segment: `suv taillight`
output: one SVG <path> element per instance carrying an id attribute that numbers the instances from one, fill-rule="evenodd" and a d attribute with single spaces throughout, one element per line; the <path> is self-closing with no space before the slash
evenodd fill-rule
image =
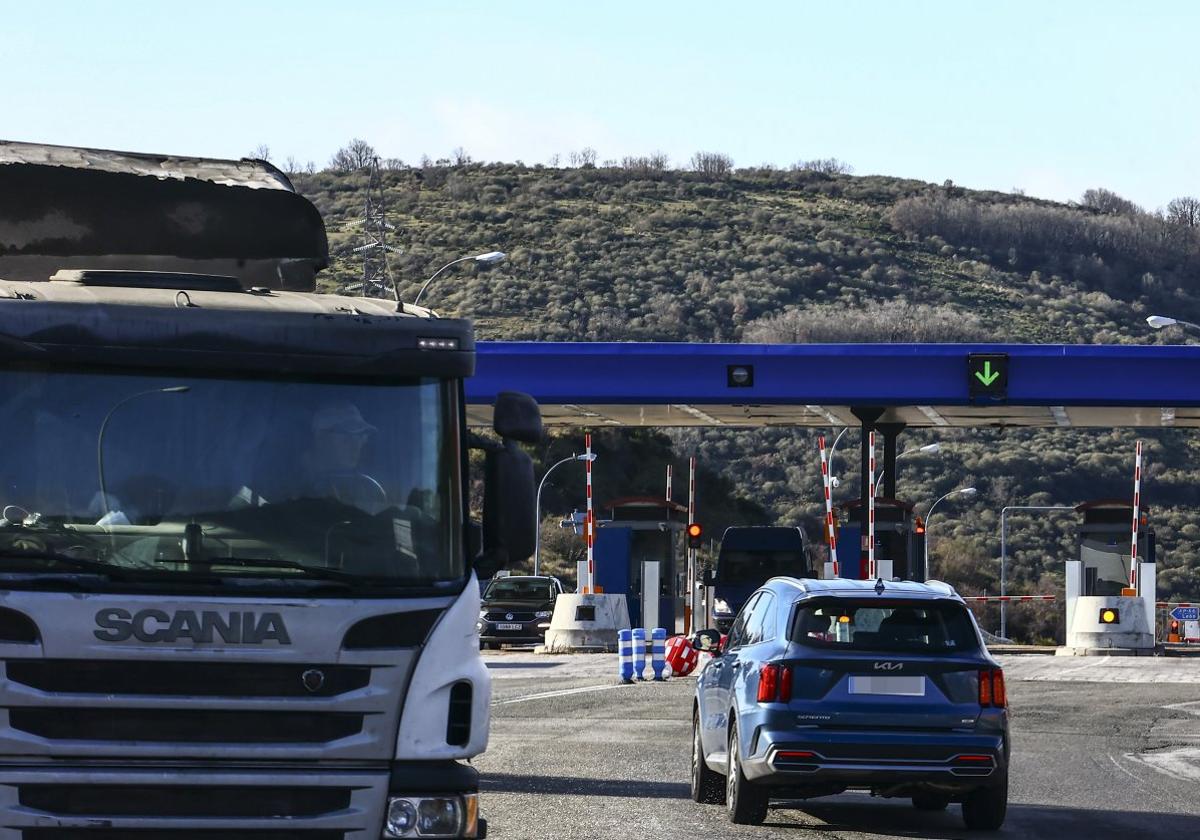
<path id="1" fill-rule="evenodd" d="M 757 699 L 759 703 L 768 702 L 790 702 L 792 695 L 792 670 L 790 666 L 782 665 L 775 663 L 769 663 L 762 666 L 760 673 Z"/>
<path id="2" fill-rule="evenodd" d="M 1007 703 L 1006 690 L 1003 671 L 999 669 L 981 669 L 978 674 L 979 682 L 979 702 L 982 707 L 1006 708 Z"/>

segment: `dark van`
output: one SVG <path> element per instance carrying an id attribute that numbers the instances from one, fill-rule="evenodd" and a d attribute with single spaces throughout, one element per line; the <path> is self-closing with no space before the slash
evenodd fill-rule
<path id="1" fill-rule="evenodd" d="M 804 529 L 797 527 L 754 526 L 734 526 L 726 529 L 722 539 L 715 573 L 708 576 L 705 583 L 714 587 L 712 615 L 714 626 L 723 633 L 728 631 L 736 615 L 748 597 L 773 577 L 816 578 Z"/>

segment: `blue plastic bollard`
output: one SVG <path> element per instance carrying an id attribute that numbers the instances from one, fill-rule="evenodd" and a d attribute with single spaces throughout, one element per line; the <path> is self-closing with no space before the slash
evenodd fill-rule
<path id="1" fill-rule="evenodd" d="M 651 663 L 655 681 L 664 681 L 666 632 L 665 628 L 656 628 L 652 630 L 651 653 Z"/>
<path id="2" fill-rule="evenodd" d="M 634 671 L 633 660 L 633 632 L 629 629 L 618 630 L 619 676 L 623 682 L 632 684 Z"/>
<path id="3" fill-rule="evenodd" d="M 646 631 L 642 628 L 636 628 L 632 630 L 633 648 L 633 668 L 635 676 L 637 680 L 644 680 L 644 673 L 646 665 Z"/>

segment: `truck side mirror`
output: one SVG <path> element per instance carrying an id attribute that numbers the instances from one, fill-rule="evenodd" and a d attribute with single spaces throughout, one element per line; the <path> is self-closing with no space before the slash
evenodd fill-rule
<path id="1" fill-rule="evenodd" d="M 530 444 L 539 442 L 543 435 L 543 425 L 539 407 L 532 397 L 521 392 L 500 392 L 497 396 L 493 414 L 493 429 L 503 440 L 512 440 Z"/>
<path id="2" fill-rule="evenodd" d="M 541 439 L 543 430 L 539 406 L 529 395 L 516 392 L 502 392 L 497 397 L 494 409 L 494 429 L 502 438 L 502 444 L 486 443 L 482 554 L 475 563 L 476 573 L 482 577 L 530 557 L 534 552 L 537 527 L 535 505 L 536 486 L 532 458 L 518 446 L 518 442 L 535 443 Z"/>

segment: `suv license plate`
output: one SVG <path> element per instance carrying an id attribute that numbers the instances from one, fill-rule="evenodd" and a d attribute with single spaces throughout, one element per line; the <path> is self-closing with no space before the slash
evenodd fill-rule
<path id="1" fill-rule="evenodd" d="M 502 631 L 517 631 L 523 629 L 522 625 L 518 623 L 500 623 L 496 625 L 496 629 Z"/>
<path id="2" fill-rule="evenodd" d="M 851 694 L 864 695 L 925 696 L 925 676 L 851 676 L 849 690 Z"/>

